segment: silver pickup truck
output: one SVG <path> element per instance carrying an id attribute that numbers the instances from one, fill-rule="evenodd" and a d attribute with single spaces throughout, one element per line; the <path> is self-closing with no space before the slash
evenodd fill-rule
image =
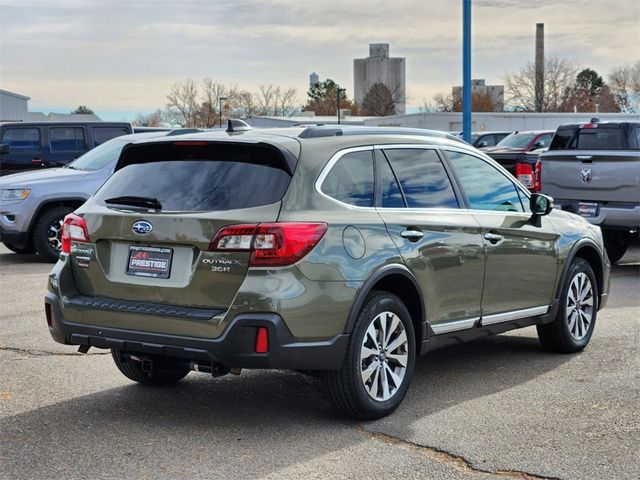
<path id="1" fill-rule="evenodd" d="M 556 207 L 581 215 L 593 224 L 601 226 L 608 255 L 612 264 L 622 258 L 630 242 L 638 233 L 640 226 L 640 115 L 638 121 L 624 122 L 602 122 L 594 118 L 589 123 L 560 125 L 557 129 L 548 151 L 540 156 L 541 164 L 541 191 L 554 197 Z"/>

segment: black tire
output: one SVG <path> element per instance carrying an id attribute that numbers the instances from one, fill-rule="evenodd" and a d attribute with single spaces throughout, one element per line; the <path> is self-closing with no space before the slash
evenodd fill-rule
<path id="1" fill-rule="evenodd" d="M 630 239 L 630 235 L 625 232 L 605 231 L 603 235 L 605 248 L 611 264 L 617 263 L 625 254 L 628 248 Z"/>
<path id="2" fill-rule="evenodd" d="M 113 359 L 118 369 L 129 379 L 142 384 L 149 385 L 165 385 L 174 384 L 178 382 L 188 375 L 190 369 L 173 365 L 167 362 L 162 365 L 162 368 L 154 368 L 153 373 L 144 372 L 141 366 L 141 362 L 132 359 L 122 355 L 120 351 L 116 349 L 111 350 Z"/>
<path id="3" fill-rule="evenodd" d="M 51 243 L 49 238 L 50 232 L 54 224 L 62 225 L 62 221 L 67 214 L 71 213 L 74 209 L 71 207 L 60 205 L 48 209 L 41 213 L 36 220 L 33 232 L 33 246 L 37 252 L 45 261 L 54 263 L 58 260 L 60 249 L 60 238 L 58 238 L 57 248 Z"/>
<path id="4" fill-rule="evenodd" d="M 369 294 L 358 316 L 341 370 L 324 371 L 322 382 L 332 404 L 343 414 L 349 417 L 365 420 L 377 419 L 390 414 L 400 405 L 408 389 L 413 372 L 416 354 L 414 329 L 409 312 L 399 297 L 390 293 L 376 291 Z M 389 312 L 399 318 L 407 340 L 400 353 L 406 354 L 406 365 L 399 385 L 391 387 L 387 379 L 388 388 L 393 388 L 394 392 L 389 399 L 374 399 L 367 389 L 372 389 L 374 380 L 378 386 L 376 378 L 380 378 L 380 386 L 383 382 L 381 370 L 372 367 L 371 383 L 367 388 L 361 376 L 367 360 L 371 360 L 369 367 L 385 362 L 397 370 L 402 365 L 392 360 L 391 354 L 400 350 L 390 350 L 381 361 L 380 356 L 372 355 L 363 360 L 361 352 L 367 331 L 383 312 Z M 388 341 L 389 346 L 402 335 L 400 330 L 397 336 L 389 334 Z M 393 315 L 383 317 L 388 329 L 394 320 Z M 394 380 L 389 376 L 384 373 L 384 378 Z"/>
<path id="5" fill-rule="evenodd" d="M 32 246 L 28 246 L 21 248 L 15 246 L 10 243 L 7 242 L 3 242 L 4 246 L 11 251 L 18 254 L 31 254 L 35 252 L 35 250 Z"/>
<path id="6" fill-rule="evenodd" d="M 598 287 L 595 275 L 589 263 L 581 258 L 575 258 L 570 265 L 563 283 L 558 311 L 555 320 L 548 324 L 537 326 L 537 332 L 541 343 L 546 350 L 559 353 L 575 353 L 584 349 L 589 342 L 595 328 L 598 306 Z M 574 281 L 579 282 L 583 275 L 587 277 L 590 283 L 591 291 L 591 307 L 586 306 L 576 307 L 577 303 L 571 300 L 570 290 Z M 591 316 L 587 327 L 580 321 L 581 315 L 584 319 L 588 314 Z M 575 332 L 581 333 L 576 339 Z M 572 315 L 576 318 L 571 323 Z M 581 322 L 583 328 L 578 327 Z"/>

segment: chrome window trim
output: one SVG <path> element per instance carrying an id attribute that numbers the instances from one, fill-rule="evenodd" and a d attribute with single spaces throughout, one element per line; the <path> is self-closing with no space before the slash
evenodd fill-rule
<path id="1" fill-rule="evenodd" d="M 549 310 L 549 305 L 545 306 L 542 306 L 507 312 L 483 316 L 481 318 L 480 326 L 484 327 L 485 326 L 518 319 L 532 317 L 546 314 Z"/>
<path id="2" fill-rule="evenodd" d="M 472 318 L 431 325 L 431 328 L 436 335 L 446 333 L 462 330 L 469 329 L 475 327 L 481 317 Z"/>

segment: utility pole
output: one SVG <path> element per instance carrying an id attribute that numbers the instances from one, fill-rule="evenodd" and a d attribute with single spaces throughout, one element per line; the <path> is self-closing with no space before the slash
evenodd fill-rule
<path id="1" fill-rule="evenodd" d="M 337 90 L 337 122 L 339 126 L 341 123 L 340 101 L 341 95 L 347 90 L 344 88 L 339 88 L 339 87 L 335 90 Z"/>
<path id="2" fill-rule="evenodd" d="M 463 0 L 463 76 L 462 99 L 463 127 L 463 139 L 469 143 L 471 142 L 472 112 L 471 77 L 471 0 Z"/>
<path id="3" fill-rule="evenodd" d="M 544 23 L 536 23 L 535 66 L 535 112 L 542 112 L 544 109 L 544 98 L 545 94 L 544 89 Z"/>

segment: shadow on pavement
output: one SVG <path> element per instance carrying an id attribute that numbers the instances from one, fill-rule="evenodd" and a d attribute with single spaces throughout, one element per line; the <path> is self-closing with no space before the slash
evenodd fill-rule
<path id="1" fill-rule="evenodd" d="M 110 472 L 110 476 L 134 478 L 150 466 L 156 474 L 165 470 L 167 476 L 182 476 L 202 474 L 209 468 L 219 477 L 241 474 L 245 478 L 259 476 L 358 444 L 366 439 L 348 420 L 339 418 L 321 393 L 317 379 L 286 371 L 250 371 L 238 377 L 230 376 L 213 379 L 201 374 L 192 374 L 178 386 L 166 388 L 146 387 L 133 384 L 80 397 L 0 420 L 0 458 L 10 476 L 24 478 L 71 476 L 69 472 Z M 494 394 L 526 382 L 570 360 L 571 356 L 551 355 L 543 351 L 535 338 L 503 335 L 431 353 L 419 359 L 412 385 L 402 406 L 389 420 L 398 430 L 409 429 L 414 421 L 468 400 Z M 263 455 L 265 461 L 255 461 Z"/>

